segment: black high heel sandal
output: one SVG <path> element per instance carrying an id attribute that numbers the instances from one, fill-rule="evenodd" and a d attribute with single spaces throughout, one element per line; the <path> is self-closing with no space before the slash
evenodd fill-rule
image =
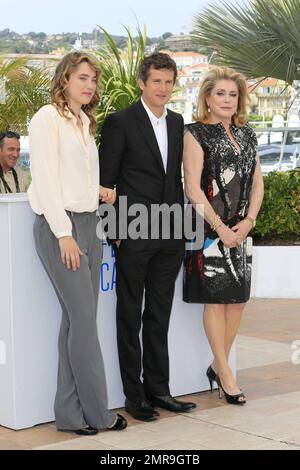
<path id="1" fill-rule="evenodd" d="M 222 391 L 224 395 L 227 402 L 227 403 L 235 405 L 242 405 L 246 404 L 246 398 L 243 392 L 240 393 L 235 395 L 231 395 L 226 392 L 223 387 L 221 383 L 220 377 L 217 374 L 216 379 L 216 381 L 218 385 L 219 389 L 219 397 L 221 400 L 222 396 Z M 244 398 L 244 400 L 240 400 L 240 398 Z"/>
<path id="2" fill-rule="evenodd" d="M 209 381 L 211 392 L 212 394 L 213 390 L 213 382 L 217 382 L 216 377 L 217 379 L 217 375 L 211 366 L 209 366 L 206 373 L 207 377 Z"/>

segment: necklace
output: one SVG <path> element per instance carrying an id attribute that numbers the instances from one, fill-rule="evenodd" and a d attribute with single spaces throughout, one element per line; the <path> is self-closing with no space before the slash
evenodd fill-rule
<path id="1" fill-rule="evenodd" d="M 241 151 L 241 147 L 237 140 L 235 135 L 230 125 L 228 130 L 224 127 L 225 131 L 232 147 L 236 155 L 240 155 Z"/>

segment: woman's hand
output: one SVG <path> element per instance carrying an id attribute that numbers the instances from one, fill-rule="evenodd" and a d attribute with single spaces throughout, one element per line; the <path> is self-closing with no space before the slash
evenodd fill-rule
<path id="1" fill-rule="evenodd" d="M 116 193 L 113 189 L 100 186 L 99 191 L 99 199 L 103 202 L 110 204 L 114 204 L 116 199 Z"/>
<path id="2" fill-rule="evenodd" d="M 252 224 L 250 220 L 248 219 L 243 219 L 243 220 L 239 222 L 234 226 L 233 225 L 232 229 L 236 234 L 238 238 L 238 243 L 241 244 L 246 238 L 248 234 L 252 228 Z"/>
<path id="3" fill-rule="evenodd" d="M 226 248 L 230 248 L 237 247 L 240 243 L 237 233 L 233 231 L 233 230 L 222 223 L 216 230 L 221 240 Z"/>
<path id="4" fill-rule="evenodd" d="M 66 265 L 67 269 L 72 268 L 75 272 L 80 266 L 80 256 L 84 254 L 75 240 L 72 236 L 68 236 L 59 238 L 59 244 L 61 255 L 62 264 Z"/>

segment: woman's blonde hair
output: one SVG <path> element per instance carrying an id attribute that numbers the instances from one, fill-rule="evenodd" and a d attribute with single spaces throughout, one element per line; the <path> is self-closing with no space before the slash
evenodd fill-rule
<path id="1" fill-rule="evenodd" d="M 237 111 L 233 118 L 234 124 L 238 127 L 242 127 L 247 121 L 247 107 L 250 103 L 250 99 L 248 91 L 246 79 L 243 75 L 228 67 L 212 67 L 205 75 L 200 85 L 197 112 L 193 117 L 197 121 L 204 122 L 208 120 L 209 114 L 206 99 L 216 85 L 218 81 L 223 79 L 235 81 L 238 89 L 238 102 Z"/>
<path id="2" fill-rule="evenodd" d="M 63 117 L 68 118 L 68 98 L 66 93 L 66 89 L 70 76 L 81 63 L 85 62 L 96 72 L 97 88 L 91 100 L 87 105 L 83 105 L 82 109 L 90 119 L 90 131 L 94 136 L 96 132 L 96 127 L 95 112 L 98 105 L 100 96 L 99 95 L 98 86 L 100 75 L 100 69 L 97 60 L 90 55 L 84 52 L 71 52 L 64 57 L 59 63 L 56 68 L 54 76 L 51 82 L 51 93 L 52 103 L 56 105 L 58 111 Z"/>

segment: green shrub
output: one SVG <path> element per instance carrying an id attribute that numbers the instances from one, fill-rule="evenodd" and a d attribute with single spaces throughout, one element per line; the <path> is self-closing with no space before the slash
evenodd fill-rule
<path id="1" fill-rule="evenodd" d="M 264 177 L 265 190 L 264 199 L 261 210 L 258 217 L 256 226 L 253 232 L 254 239 L 275 240 L 300 240 L 300 169 L 283 172 L 275 171 L 270 173 Z"/>

